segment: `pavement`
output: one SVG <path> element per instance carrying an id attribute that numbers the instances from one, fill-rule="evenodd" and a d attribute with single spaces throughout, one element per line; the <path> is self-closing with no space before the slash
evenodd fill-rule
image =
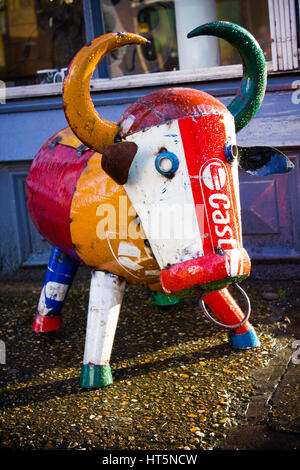
<path id="1" fill-rule="evenodd" d="M 299 450 L 300 446 L 300 308 L 299 304 L 300 284 L 299 278 L 300 267 L 296 265 L 292 266 L 290 279 L 280 280 L 280 266 L 276 265 L 274 270 L 272 264 L 262 270 L 263 275 L 259 275 L 260 265 L 254 274 L 253 284 L 261 286 L 260 294 L 262 299 L 272 303 L 272 307 L 262 323 L 268 324 L 270 333 L 278 344 L 282 343 L 282 348 L 278 348 L 277 352 L 265 367 L 254 370 L 251 375 L 254 381 L 254 389 L 246 410 L 244 423 L 231 430 L 223 441 L 216 444 L 215 449 L 228 450 Z M 286 272 L 284 278 L 288 277 Z"/>
<path id="2" fill-rule="evenodd" d="M 300 450 L 299 380 L 300 374 L 300 279 L 294 271 L 291 279 L 272 278 L 252 277 L 242 283 L 252 302 L 251 321 L 259 336 L 262 347 L 245 351 L 232 349 L 227 333 L 210 323 L 201 312 L 196 299 L 190 298 L 163 310 L 152 304 L 148 289 L 144 287 L 127 286 L 117 329 L 111 361 L 115 383 L 100 390 L 83 390 L 78 384 L 83 353 L 89 288 L 89 273 L 82 269 L 73 286 L 65 306 L 63 327 L 57 333 L 40 335 L 32 332 L 31 327 L 41 288 L 43 273 L 38 271 L 26 271 L 12 279 L 3 279 L 0 285 L 0 338 L 5 344 L 5 363 L 0 365 L 0 450 L 103 450 L 107 451 L 174 450 L 181 452 L 215 450 Z"/>
<path id="3" fill-rule="evenodd" d="M 299 342 L 293 341 L 272 360 L 266 368 L 257 370 L 252 374 L 255 381 L 255 390 L 249 402 L 245 416 L 244 425 L 238 426 L 230 431 L 224 440 L 216 445 L 214 449 L 227 450 L 299 450 L 300 448 L 299 383 L 300 376 L 298 359 L 293 348 L 293 344 L 298 347 Z"/>

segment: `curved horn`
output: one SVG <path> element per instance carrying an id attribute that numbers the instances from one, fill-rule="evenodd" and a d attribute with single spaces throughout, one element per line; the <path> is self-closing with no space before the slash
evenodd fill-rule
<path id="1" fill-rule="evenodd" d="M 102 119 L 94 107 L 91 98 L 89 89 L 92 75 L 98 63 L 108 53 L 122 46 L 130 44 L 146 44 L 148 41 L 141 36 L 129 33 L 109 33 L 95 39 L 79 51 L 70 64 L 63 88 L 63 97 L 65 116 L 70 126 L 76 135 L 84 144 L 100 153 L 109 145 L 113 143 L 119 128 L 115 122 L 110 122 Z"/>
<path id="2" fill-rule="evenodd" d="M 201 35 L 212 35 L 226 40 L 236 48 L 240 54 L 243 64 L 243 77 L 238 91 L 235 97 L 229 105 L 228 108 L 235 119 L 236 133 L 246 126 L 259 109 L 265 93 L 267 77 L 267 72 L 266 65 L 263 53 L 258 43 L 252 35 L 245 29 L 233 23 L 225 22 L 214 22 L 202 25 L 194 29 L 187 35 L 189 38 Z"/>

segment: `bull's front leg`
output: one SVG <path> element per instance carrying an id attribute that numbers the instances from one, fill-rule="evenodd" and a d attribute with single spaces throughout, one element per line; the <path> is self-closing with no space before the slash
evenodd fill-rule
<path id="1" fill-rule="evenodd" d="M 219 291 L 211 292 L 203 297 L 204 302 L 207 304 L 218 321 L 225 325 L 231 326 L 239 324 L 243 322 L 245 315 L 227 288 L 224 288 Z M 237 349 L 247 349 L 261 346 L 254 328 L 247 319 L 240 327 L 233 329 L 234 333 L 231 337 L 232 346 Z M 155 294 L 152 294 L 152 299 L 153 303 L 163 308 L 170 306 L 179 302 L 179 299 L 167 295 L 163 293 L 159 293 Z"/>
<path id="2" fill-rule="evenodd" d="M 206 294 L 203 299 L 205 303 L 209 306 L 215 317 L 222 323 L 229 326 L 236 325 L 242 322 L 245 317 L 243 312 L 230 293 L 227 288 L 224 288 L 219 291 Z M 246 349 L 260 346 L 260 342 L 253 327 L 248 320 L 241 326 L 234 330 L 234 334 L 231 338 L 232 344 L 233 347 L 239 349 Z"/>
<path id="3" fill-rule="evenodd" d="M 53 247 L 51 253 L 40 297 L 36 315 L 32 327 L 33 331 L 41 333 L 54 331 L 60 328 L 62 324 L 61 311 L 74 278 L 80 263 L 72 257 L 66 254 L 56 247 Z"/>
<path id="4" fill-rule="evenodd" d="M 113 380 L 109 363 L 112 348 L 126 282 L 115 275 L 106 272 L 98 271 L 93 271 L 91 279 L 87 324 L 83 364 L 81 372 L 80 385 L 84 388 L 99 388 L 111 384 Z"/>

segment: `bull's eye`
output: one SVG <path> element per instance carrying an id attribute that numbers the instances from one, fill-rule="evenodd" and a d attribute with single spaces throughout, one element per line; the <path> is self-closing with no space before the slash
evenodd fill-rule
<path id="1" fill-rule="evenodd" d="M 169 178 L 173 176 L 178 168 L 179 164 L 179 162 L 178 158 L 174 153 L 166 151 L 163 151 L 157 155 L 155 162 L 155 166 L 157 171 L 161 174 Z"/>
<path id="2" fill-rule="evenodd" d="M 237 159 L 238 153 L 238 149 L 237 145 L 233 144 L 229 142 L 226 142 L 225 147 L 225 156 L 228 163 L 234 162 L 233 161 L 236 157 Z"/>

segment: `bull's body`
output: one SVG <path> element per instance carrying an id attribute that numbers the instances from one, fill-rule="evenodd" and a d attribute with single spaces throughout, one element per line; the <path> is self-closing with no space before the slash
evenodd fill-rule
<path id="1" fill-rule="evenodd" d="M 114 182 L 101 168 L 101 155 L 91 150 L 87 150 L 78 156 L 81 143 L 73 134 L 70 128 L 66 128 L 51 138 L 42 148 L 35 158 L 27 180 L 27 204 L 33 220 L 38 229 L 49 242 L 72 257 L 97 270 L 107 271 L 122 277 L 132 284 L 151 284 L 159 281 L 159 269 L 154 257 L 142 238 L 132 240 L 126 234 L 127 227 L 134 221 L 136 214 L 123 187 Z M 127 267 L 125 257 L 129 256 L 143 268 L 134 270 Z M 107 237 L 99 236 L 101 225 L 106 225 Z M 114 218 L 111 210 L 115 210 Z M 111 214 L 112 220 L 107 220 Z M 128 249 L 126 253 L 126 244 Z"/>
<path id="2" fill-rule="evenodd" d="M 98 153 L 83 147 L 81 141 L 75 136 L 70 128 L 65 128 L 50 138 L 40 150 L 34 160 L 27 181 L 27 197 L 28 209 L 37 228 L 50 243 L 76 259 L 97 270 L 105 270 L 122 277 L 131 283 L 152 285 L 159 282 L 160 268 L 147 242 L 141 225 L 136 223 L 137 214 L 132 205 L 125 190 L 103 171 L 101 164 L 102 156 Z M 193 196 L 198 204 L 204 205 L 205 201 L 196 200 L 201 190 L 197 176 L 203 163 L 218 159 L 232 171 L 226 160 L 224 150 L 226 138 L 224 119 L 228 117 L 232 119 L 226 107 L 214 98 L 200 91 L 180 88 L 160 91 L 151 94 L 129 107 L 119 122 L 123 138 L 134 141 L 139 132 L 147 150 L 151 145 L 152 134 L 147 138 L 152 129 L 157 129 L 158 135 L 153 144 L 153 154 L 159 153 L 159 149 L 175 141 L 175 150 L 178 145 L 179 131 L 164 140 L 159 127 L 167 123 L 169 134 L 173 132 L 170 126 L 178 118 L 190 116 L 191 120 L 203 113 L 197 128 L 188 131 L 201 133 L 202 143 L 198 145 L 199 137 L 196 136 L 194 145 L 191 136 L 187 135 L 185 145 L 194 146 L 193 152 L 199 154 L 204 153 L 199 163 L 188 148 L 185 155 L 191 155 L 194 167 L 189 170 L 197 175 L 191 175 L 195 188 Z M 131 201 L 140 187 L 145 193 L 145 208 L 156 202 L 155 197 L 147 194 L 148 187 L 152 184 L 154 193 L 159 192 L 158 184 L 162 181 L 162 193 L 158 204 L 168 203 L 168 211 L 176 200 L 175 194 L 180 190 L 180 181 L 175 183 L 157 175 L 157 182 L 153 181 L 152 167 L 149 173 L 150 182 L 139 181 L 131 190 Z M 229 223 L 236 228 L 233 235 L 235 244 L 230 243 L 229 231 L 224 237 L 226 244 L 218 245 L 218 236 L 203 237 L 203 243 L 200 235 L 196 249 L 185 254 L 186 259 L 193 258 L 198 254 L 201 246 L 210 245 L 206 251 L 201 253 L 207 255 L 215 248 L 232 248 L 241 247 L 240 210 L 235 201 Z M 237 166 L 236 164 L 234 180 L 225 187 L 231 199 L 236 200 L 238 185 Z M 163 197 L 169 187 L 176 187 L 171 201 Z M 209 159 L 205 152 L 213 131 L 214 145 L 209 148 Z M 156 253 L 160 256 L 158 244 L 150 241 L 151 248 L 156 247 Z M 187 202 L 182 200 L 187 190 L 183 189 L 179 197 L 180 203 Z M 171 261 L 166 257 L 164 267 Z M 214 228 L 206 226 L 207 233 Z M 180 255 L 176 261 L 184 261 Z M 226 211 L 223 216 L 229 217 Z M 176 219 L 174 226 L 179 225 Z M 169 250 L 175 250 L 172 245 Z"/>
<path id="3" fill-rule="evenodd" d="M 242 245 L 238 181 L 238 164 L 235 130 L 244 127 L 258 108 L 262 98 L 256 99 L 255 87 L 262 96 L 265 88 L 265 67 L 261 51 L 246 31 L 240 30 L 242 50 L 247 37 L 254 49 L 251 53 L 252 61 L 257 53 L 258 70 L 250 70 L 250 84 L 257 80 L 255 86 L 248 86 L 248 77 L 244 76 L 243 99 L 237 97 L 228 108 L 206 93 L 183 88 L 164 90 L 150 94 L 130 106 L 116 124 L 102 120 L 90 103 L 88 83 L 94 68 L 105 52 L 129 43 L 144 44 L 144 38 L 126 33 L 109 34 L 99 38 L 81 50 L 70 66 L 64 89 L 65 113 L 72 128 L 63 129 L 45 144 L 34 159 L 27 181 L 27 198 L 29 211 L 37 228 L 54 247 L 51 256 L 33 328 L 39 332 L 55 330 L 61 326 L 60 312 L 80 261 L 93 268 L 89 305 L 86 340 L 81 383 L 85 387 L 97 387 L 111 382 L 109 359 L 126 281 L 135 284 L 147 284 L 153 291 L 162 292 L 175 299 L 188 295 L 198 295 L 211 309 L 222 325 L 235 330 L 232 339 L 233 347 L 246 348 L 258 346 L 259 341 L 252 326 L 244 315 L 226 288 L 247 277 L 250 271 L 250 260 Z M 170 239 L 158 230 L 156 238 L 151 231 L 149 215 L 155 205 L 163 206 L 162 219 L 168 219 Z M 192 208 L 191 217 L 185 224 L 183 213 L 170 215 L 171 205 Z M 177 227 L 186 226 L 188 236 L 172 236 Z M 264 165 L 270 158 L 286 159 L 272 150 L 270 157 L 265 153 Z M 231 26 L 226 23 L 220 25 L 226 39 Z M 255 153 L 254 164 L 258 165 Z M 250 151 L 241 149 L 247 155 Z"/>

